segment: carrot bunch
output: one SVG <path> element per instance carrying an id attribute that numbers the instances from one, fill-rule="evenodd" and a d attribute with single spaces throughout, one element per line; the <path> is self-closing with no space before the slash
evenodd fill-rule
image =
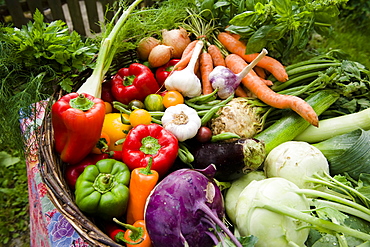
<path id="1" fill-rule="evenodd" d="M 257 64 L 243 79 L 234 94 L 239 97 L 246 97 L 252 94 L 265 103 L 273 107 L 281 109 L 289 108 L 296 112 L 311 124 L 318 127 L 318 116 L 311 106 L 302 99 L 298 97 L 294 96 L 278 94 L 271 89 L 272 81 L 266 79 L 268 74 L 272 74 L 279 82 L 286 82 L 289 78 L 284 66 L 277 60 L 269 56 L 264 56 Z M 202 83 L 202 95 L 211 94 L 214 90 L 208 76 L 216 66 L 225 66 L 236 74 L 238 73 L 258 56 L 258 53 L 252 54 L 245 54 L 246 44 L 240 41 L 238 35 L 225 32 L 220 32 L 217 36 L 218 42 L 227 50 L 228 54 L 224 55 L 218 45 L 207 43 L 207 45 L 203 50 L 195 67 L 195 71 Z M 174 68 L 180 70 L 186 67 L 190 59 L 193 50 L 198 40 L 194 40 L 186 47 L 178 64 Z"/>

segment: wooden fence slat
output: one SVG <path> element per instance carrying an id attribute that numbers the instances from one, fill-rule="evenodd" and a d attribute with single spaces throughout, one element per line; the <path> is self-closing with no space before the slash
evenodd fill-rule
<path id="1" fill-rule="evenodd" d="M 85 0 L 85 4 L 87 12 L 88 19 L 90 28 L 92 31 L 97 33 L 100 32 L 100 26 L 98 25 L 99 19 L 99 17 L 97 7 L 97 1 L 95 0 Z"/>
<path id="2" fill-rule="evenodd" d="M 77 32 L 84 36 L 86 36 L 85 27 L 84 29 L 84 24 L 83 20 L 79 3 L 79 1 L 73 0 L 67 0 L 68 7 L 72 21 L 73 29 Z"/>
<path id="3" fill-rule="evenodd" d="M 65 21 L 66 20 L 65 17 L 62 7 L 62 4 L 60 0 L 48 0 L 48 4 L 51 10 L 52 14 L 53 21 L 54 20 L 61 20 Z"/>
<path id="4" fill-rule="evenodd" d="M 8 8 L 8 10 L 11 16 L 12 16 L 13 22 L 16 27 L 20 27 L 28 22 L 28 20 L 24 15 L 22 8 L 18 0 L 5 0 L 5 2 Z"/>
<path id="5" fill-rule="evenodd" d="M 42 14 L 43 12 L 43 6 L 41 0 L 27 0 L 27 3 L 30 11 L 32 15 L 35 13 L 35 12 L 37 8 Z"/>

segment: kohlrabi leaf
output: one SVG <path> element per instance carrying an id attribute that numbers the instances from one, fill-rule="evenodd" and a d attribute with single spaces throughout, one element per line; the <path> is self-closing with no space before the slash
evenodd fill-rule
<path id="1" fill-rule="evenodd" d="M 324 233 L 323 234 L 318 231 L 314 229 L 311 229 L 310 232 L 309 236 L 306 242 L 307 247 L 319 247 L 336 246 L 340 246 L 338 240 L 336 236 L 330 234 Z M 349 216 L 346 220 L 344 224 L 349 227 L 354 228 L 352 229 L 357 229 L 362 232 L 370 232 L 370 225 L 365 221 L 353 216 Z M 353 237 L 352 236 L 348 236 L 344 236 L 346 242 L 348 246 L 358 246 L 364 243 L 364 241 Z"/>
<path id="2" fill-rule="evenodd" d="M 329 220 L 338 223 L 343 224 L 344 222 L 348 217 L 346 214 L 342 213 L 338 210 L 332 207 L 329 207 L 324 204 L 320 203 L 320 201 L 317 201 L 313 200 L 313 203 L 315 206 L 316 207 L 315 212 L 319 218 L 326 220 Z"/>
<path id="3" fill-rule="evenodd" d="M 358 183 L 357 191 L 359 191 L 363 196 L 367 198 L 367 200 L 369 203 L 370 205 L 370 174 L 366 173 L 364 173 L 360 175 Z"/>

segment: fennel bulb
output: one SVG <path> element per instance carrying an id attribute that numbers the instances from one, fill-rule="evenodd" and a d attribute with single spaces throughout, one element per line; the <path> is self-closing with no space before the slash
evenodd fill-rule
<path id="1" fill-rule="evenodd" d="M 275 177 L 277 178 L 269 178 L 258 181 L 254 179 L 240 194 L 236 206 L 236 227 L 241 236 L 245 236 L 252 235 L 257 237 L 258 241 L 254 247 L 266 247 L 277 246 L 281 247 L 288 246 L 303 246 L 309 235 L 309 231 L 308 224 L 298 219 L 293 218 L 286 215 L 277 213 L 264 208 L 263 207 L 272 203 L 305 212 L 310 209 L 309 203 L 305 196 L 294 192 L 299 189 L 295 184 L 283 178 Z"/>
<path id="2" fill-rule="evenodd" d="M 311 177 L 315 174 L 322 176 L 326 173 L 329 174 L 329 165 L 327 159 L 319 149 L 305 142 L 295 141 L 288 141 L 279 145 L 270 151 L 265 160 L 264 165 L 264 169 L 266 177 L 282 177 L 296 184 L 299 188 L 304 189 L 314 188 L 314 183 L 306 181 L 306 178 Z"/>
<path id="3" fill-rule="evenodd" d="M 101 98 L 102 86 L 105 76 L 112 62 L 117 49 L 114 43 L 117 42 L 117 37 L 120 30 L 125 23 L 128 18 L 133 10 L 139 5 L 142 0 L 136 0 L 130 4 L 126 10 L 123 10 L 123 6 L 120 6 L 115 15 L 109 24 L 114 26 L 112 28 L 108 28 L 103 35 L 103 39 L 99 51 L 96 64 L 92 74 L 81 86 L 77 91 L 78 94 L 85 93 L 91 95 L 97 98 Z M 118 18 L 119 14 L 121 16 Z"/>

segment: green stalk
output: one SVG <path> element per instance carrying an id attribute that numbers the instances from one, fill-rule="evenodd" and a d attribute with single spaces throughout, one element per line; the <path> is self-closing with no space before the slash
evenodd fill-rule
<path id="1" fill-rule="evenodd" d="M 111 64 L 116 51 L 116 47 L 114 45 L 117 36 L 122 27 L 128 18 L 130 14 L 134 9 L 142 0 L 137 0 L 131 4 L 126 11 L 124 11 L 111 31 L 106 31 L 110 33 L 106 38 L 103 39 L 99 52 L 96 64 L 92 74 L 84 83 L 78 90 L 77 93 L 86 93 L 91 95 L 97 98 L 101 98 L 102 83 L 107 72 Z M 115 17 L 122 11 L 122 7 L 120 7 Z M 115 19 L 114 17 L 110 23 L 114 23 Z"/>
<path id="2" fill-rule="evenodd" d="M 357 190 L 351 187 L 346 185 L 347 184 L 342 183 L 328 174 L 326 173 L 324 173 L 325 177 L 329 179 L 335 184 L 330 185 L 335 188 L 343 188 L 345 191 L 350 192 L 350 193 L 352 197 L 355 196 L 359 199 L 361 200 L 365 207 L 370 208 L 369 202 L 370 204 L 370 199 L 369 199 Z M 323 180 L 325 179 L 323 178 L 317 174 L 313 175 Z"/>
<path id="3" fill-rule="evenodd" d="M 308 223 L 314 226 L 319 228 L 326 229 L 335 233 L 338 232 L 352 236 L 356 238 L 361 239 L 366 241 L 370 241 L 370 235 L 351 228 L 333 223 L 329 221 L 318 218 L 306 213 L 303 213 L 298 210 L 270 201 L 269 204 L 266 204 L 260 201 L 259 200 L 260 205 L 258 207 L 266 209 L 276 213 L 288 216 Z"/>
<path id="4" fill-rule="evenodd" d="M 309 189 L 300 189 L 296 191 L 297 194 L 310 195 L 310 196 L 323 198 L 329 200 L 343 204 L 363 212 L 369 215 L 370 215 L 370 209 L 367 208 L 357 203 L 331 194 L 315 190 Z"/>
<path id="5" fill-rule="evenodd" d="M 287 82 L 281 83 L 274 83 L 271 89 L 274 90 L 274 91 L 282 94 L 284 92 L 280 92 L 283 90 L 287 88 L 288 88 L 296 83 L 298 83 L 298 81 L 301 85 L 303 81 L 310 80 L 311 80 L 318 77 L 320 73 L 320 71 L 314 71 L 316 72 L 306 73 L 293 78 L 290 78 Z"/>
<path id="6" fill-rule="evenodd" d="M 309 198 L 306 198 L 310 201 L 310 205 L 312 206 L 315 206 L 315 201 L 319 202 L 320 204 L 325 205 L 331 208 L 334 208 L 342 212 L 343 212 L 347 213 L 367 221 L 370 222 L 370 215 L 353 208 L 342 204 L 325 200 Z"/>

